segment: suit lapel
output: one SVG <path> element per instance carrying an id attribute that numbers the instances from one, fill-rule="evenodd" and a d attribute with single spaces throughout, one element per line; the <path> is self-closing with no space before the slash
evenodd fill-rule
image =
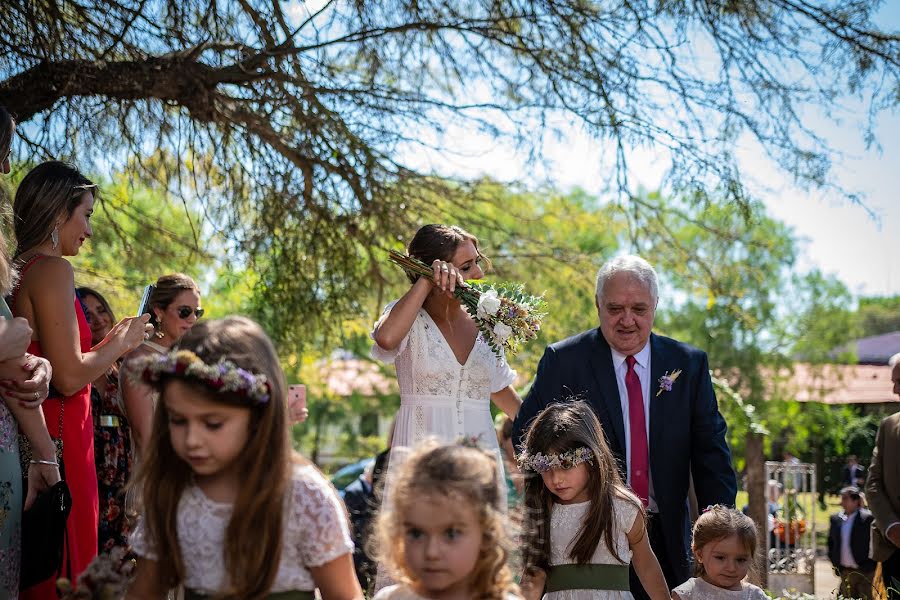
<path id="1" fill-rule="evenodd" d="M 601 399 L 609 415 L 615 438 L 624 458 L 625 448 L 625 432 L 619 391 L 616 376 L 613 368 L 611 350 L 599 329 L 594 330 L 593 338 L 595 342 L 595 351 L 590 353 L 591 370 L 600 391 Z"/>
<path id="2" fill-rule="evenodd" d="M 666 398 L 666 392 L 657 396 L 659 379 L 663 376 L 665 372 L 673 370 L 671 366 L 667 364 L 667 357 L 665 352 L 660 348 L 659 339 L 655 334 L 651 333 L 650 341 L 651 351 L 651 376 L 649 388 L 650 397 L 649 406 L 650 413 L 649 424 L 650 428 L 649 437 L 651 468 L 654 454 L 658 457 L 663 455 L 660 451 L 661 447 L 662 435 L 665 419 L 663 412 L 663 403 Z M 654 453 L 654 449 L 658 450 Z"/>

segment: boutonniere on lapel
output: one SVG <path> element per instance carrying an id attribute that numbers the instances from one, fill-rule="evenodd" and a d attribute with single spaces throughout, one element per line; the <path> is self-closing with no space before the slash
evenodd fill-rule
<path id="1" fill-rule="evenodd" d="M 667 392 L 672 390 L 673 384 L 677 378 L 681 375 L 682 371 L 681 369 L 677 369 L 670 374 L 667 370 L 664 375 L 659 378 L 659 388 L 656 395 L 658 398 L 664 391 Z"/>

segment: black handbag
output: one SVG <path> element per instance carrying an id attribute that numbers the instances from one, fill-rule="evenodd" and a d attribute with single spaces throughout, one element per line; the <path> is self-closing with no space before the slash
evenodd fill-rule
<path id="1" fill-rule="evenodd" d="M 48 490 L 39 494 L 32 506 L 23 513 L 21 528 L 22 549 L 21 558 L 20 589 L 25 589 L 46 580 L 55 575 L 63 575 L 63 552 L 67 542 L 66 526 L 72 503 L 70 492 L 66 482 L 61 480 Z M 71 578 L 71 569 L 65 574 Z"/>

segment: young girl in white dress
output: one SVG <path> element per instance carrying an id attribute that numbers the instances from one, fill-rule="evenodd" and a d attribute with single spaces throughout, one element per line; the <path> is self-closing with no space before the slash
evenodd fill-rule
<path id="1" fill-rule="evenodd" d="M 345 514 L 335 490 L 313 465 L 291 452 L 285 382 L 274 346 L 257 323 L 239 316 L 222 320 L 198 323 L 182 340 L 177 350 L 141 359 L 143 378 L 158 387 L 161 398 L 154 415 L 149 448 L 136 479 L 144 502 L 142 516 L 131 540 L 134 552 L 139 556 L 135 579 L 126 597 L 130 599 L 165 599 L 167 590 L 184 585 L 186 600 L 211 597 L 233 600 L 275 598 L 283 600 L 312 599 L 316 587 L 324 600 L 359 600 L 363 597 L 353 569 L 351 540 Z"/>
<path id="2" fill-rule="evenodd" d="M 387 566 L 393 578 L 400 583 L 381 589 L 373 600 L 396 600 L 453 599 L 514 600 L 516 589 L 507 562 L 510 546 L 507 523 L 502 508 L 506 500 L 501 488 L 493 456 L 480 449 L 457 445 L 433 447 L 426 445 L 414 452 L 397 473 L 393 504 L 380 514 L 376 528 L 381 563 Z"/>
<path id="3" fill-rule="evenodd" d="M 754 522 L 740 511 L 720 505 L 715 505 L 705 510 L 694 524 L 692 548 L 695 558 L 696 576 L 673 590 L 672 599 L 677 600 L 768 600 L 766 594 L 758 587 L 744 581 L 752 562 L 757 542 L 757 531 Z"/>
<path id="4" fill-rule="evenodd" d="M 555 600 L 633 599 L 629 586 L 629 563 L 633 566 L 644 588 L 652 600 L 667 600 L 670 596 L 662 571 L 648 541 L 641 501 L 623 485 L 612 454 L 607 445 L 599 422 L 590 407 L 584 401 L 568 400 L 550 406 L 537 416 L 526 433 L 523 453 L 519 458 L 520 466 L 526 474 L 525 492 L 526 514 L 522 588 L 525 598 Z"/>
<path id="5" fill-rule="evenodd" d="M 417 231 L 407 249 L 409 255 L 433 267 L 436 284 L 422 277 L 411 277 L 412 286 L 402 298 L 388 305 L 383 316 L 374 326 L 372 357 L 396 365 L 401 401 L 396 421 L 392 448 L 412 447 L 426 439 L 435 438 L 445 443 L 454 443 L 464 438 L 478 438 L 480 446 L 495 452 L 498 471 L 502 473 L 502 460 L 489 407 L 492 402 L 512 419 L 522 403 L 512 386 L 516 374 L 502 357 L 498 358 L 480 334 L 475 322 L 453 295 L 453 290 L 468 280 L 484 278 L 481 263 L 486 260 L 478 249 L 478 239 L 456 226 L 426 225 Z M 389 461 L 385 498 L 390 498 L 392 473 L 402 462 L 393 453 Z"/>

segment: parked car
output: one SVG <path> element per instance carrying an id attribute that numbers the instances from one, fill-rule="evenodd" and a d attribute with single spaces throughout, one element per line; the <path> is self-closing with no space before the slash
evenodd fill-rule
<path id="1" fill-rule="evenodd" d="M 363 472 L 368 465 L 374 462 L 374 458 L 366 458 L 343 467 L 334 473 L 331 478 L 332 483 L 338 491 L 341 497 L 343 498 L 345 488 L 358 478 Z"/>

